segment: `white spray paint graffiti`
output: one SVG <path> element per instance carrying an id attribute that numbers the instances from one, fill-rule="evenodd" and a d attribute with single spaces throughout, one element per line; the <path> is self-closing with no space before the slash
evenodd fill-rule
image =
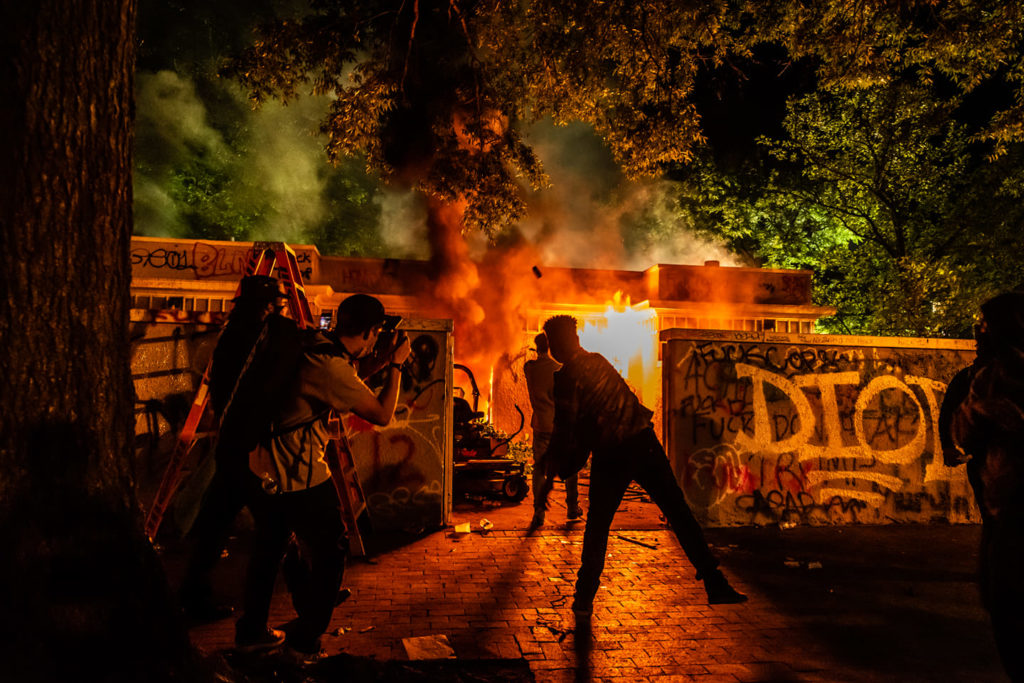
<path id="1" fill-rule="evenodd" d="M 950 349 L 822 346 L 768 344 L 749 339 L 748 333 L 744 339 L 686 340 L 670 338 L 666 350 L 666 416 L 670 456 L 679 479 L 696 511 L 706 522 L 727 524 L 778 521 L 784 518 L 811 523 L 929 521 L 940 516 L 951 521 L 977 521 L 964 471 L 943 466 L 936 424 L 947 379 L 973 355 L 963 344 Z"/>

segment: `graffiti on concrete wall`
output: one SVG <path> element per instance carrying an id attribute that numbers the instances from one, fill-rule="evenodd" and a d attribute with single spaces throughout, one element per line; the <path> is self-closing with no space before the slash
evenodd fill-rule
<path id="1" fill-rule="evenodd" d="M 409 331 L 413 352 L 402 370 L 402 384 L 395 416 L 389 426 L 378 428 L 355 416 L 349 416 L 345 422 L 371 521 L 375 530 L 398 530 L 417 532 L 443 524 L 445 462 L 451 447 L 451 432 L 447 425 L 451 394 L 446 357 L 449 342 L 444 331 Z M 381 378 L 370 378 L 368 384 L 373 388 L 380 384 Z"/>
<path id="2" fill-rule="evenodd" d="M 779 334 L 768 344 L 756 334 L 735 334 L 731 340 L 669 340 L 664 366 L 669 394 L 666 400 L 670 459 L 689 500 L 707 522 L 727 524 L 778 521 L 816 523 L 930 521 L 938 516 L 956 522 L 977 520 L 964 471 L 943 466 L 936 423 L 947 380 L 973 357 L 969 350 L 881 346 L 820 346 L 804 343 L 785 343 Z"/>
<path id="3" fill-rule="evenodd" d="M 249 244 L 227 246 L 222 243 L 214 244 L 200 241 L 184 243 L 155 243 L 138 241 L 133 243 L 130 254 L 133 277 L 169 277 L 177 279 L 239 279 L 244 271 L 249 255 Z M 303 281 L 310 281 L 313 274 L 313 252 L 308 250 L 296 251 L 296 259 Z"/>

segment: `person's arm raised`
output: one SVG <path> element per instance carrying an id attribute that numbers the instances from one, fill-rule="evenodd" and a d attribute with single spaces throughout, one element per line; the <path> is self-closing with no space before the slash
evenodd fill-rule
<path id="1" fill-rule="evenodd" d="M 384 426 L 390 423 L 396 409 L 401 381 L 401 373 L 400 368 L 411 352 L 410 340 L 406 337 L 392 352 L 388 367 L 385 371 L 387 373 L 384 386 L 379 396 L 368 395 L 361 398 L 352 405 L 351 409 L 354 414 L 375 425 Z"/>

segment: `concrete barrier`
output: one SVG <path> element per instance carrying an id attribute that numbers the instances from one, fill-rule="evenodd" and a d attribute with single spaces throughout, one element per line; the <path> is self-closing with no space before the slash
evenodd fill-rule
<path id="1" fill-rule="evenodd" d="M 938 521 L 964 523 L 981 521 L 963 468 L 949 468 L 943 465 L 936 423 L 946 384 L 959 369 L 973 361 L 974 343 L 968 341 L 671 329 L 663 331 L 663 413 L 666 448 L 675 473 L 698 519 L 708 525 L 780 524 L 923 523 Z"/>

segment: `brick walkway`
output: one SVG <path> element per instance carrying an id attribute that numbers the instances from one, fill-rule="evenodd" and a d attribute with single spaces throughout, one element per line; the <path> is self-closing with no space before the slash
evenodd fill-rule
<path id="1" fill-rule="evenodd" d="M 887 673 L 887 663 L 865 652 L 863 660 L 837 655 L 836 643 L 818 635 L 816 625 L 877 620 L 857 611 L 857 600 L 828 606 L 829 613 L 814 612 L 814 605 L 795 610 L 781 601 L 800 603 L 802 577 L 773 560 L 776 583 L 747 580 L 763 572 L 744 565 L 741 551 L 728 542 L 730 530 L 709 530 L 726 572 L 751 600 L 744 605 L 710 606 L 690 564 L 652 506 L 635 498 L 623 504 L 610 540 L 608 558 L 590 632 L 574 633 L 574 618 L 569 608 L 582 540 L 583 525 L 564 522 L 564 505 L 553 502 L 546 526 L 531 537 L 525 534 L 531 511 L 529 499 L 519 506 L 485 509 L 457 506 L 453 522 L 471 522 L 474 531 L 458 535 L 448 528 L 379 555 L 370 562 L 352 562 L 344 580 L 354 595 L 336 610 L 324 647 L 329 655 L 341 653 L 387 660 L 406 660 L 403 637 L 446 635 L 459 659 L 524 658 L 537 680 L 857 681 L 914 680 L 1001 680 L 997 662 L 982 662 L 963 677 L 935 678 L 917 668 L 922 678 L 903 671 L 898 678 Z M 935 650 L 962 648 L 967 637 L 983 657 L 994 658 L 983 614 L 974 607 L 962 627 L 968 635 L 953 633 L 948 644 L 934 643 Z M 206 651 L 226 649 L 232 646 L 233 622 L 229 620 L 192 629 L 193 642 Z M 277 590 L 270 621 L 277 626 L 294 618 L 286 592 Z M 960 571 L 952 580 L 969 589 L 971 576 Z M 486 516 L 495 526 L 486 533 L 478 524 Z M 235 576 L 228 592 L 239 593 L 240 576 Z M 745 576 L 737 573 L 736 566 L 746 566 Z M 885 622 L 871 627 L 885 630 Z"/>

